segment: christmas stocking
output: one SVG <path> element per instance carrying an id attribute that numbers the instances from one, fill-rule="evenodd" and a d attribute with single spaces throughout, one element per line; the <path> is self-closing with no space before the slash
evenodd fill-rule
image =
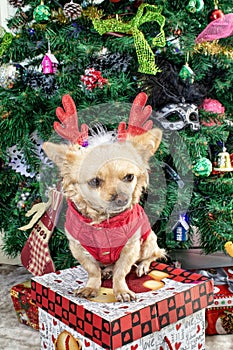
<path id="1" fill-rule="evenodd" d="M 21 253 L 21 259 L 22 263 L 26 268 L 30 272 L 35 276 L 40 276 L 47 273 L 55 272 L 54 264 L 51 258 L 48 243 L 51 236 L 58 220 L 62 205 L 63 198 L 62 193 L 55 189 L 52 189 L 49 194 L 49 199 L 48 203 L 40 203 L 35 205 L 26 215 L 29 216 L 35 213 L 35 214 L 29 225 L 19 228 L 22 230 L 29 228 L 35 221 L 37 221 Z M 38 221 L 35 219 L 39 219 Z"/>

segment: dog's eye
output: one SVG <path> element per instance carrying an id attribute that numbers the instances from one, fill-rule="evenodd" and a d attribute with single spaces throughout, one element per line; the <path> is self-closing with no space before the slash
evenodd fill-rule
<path id="1" fill-rule="evenodd" d="M 96 188 L 100 187 L 100 186 L 102 183 L 103 182 L 100 178 L 96 177 L 97 178 L 94 178 L 89 181 L 88 180 L 88 185 L 91 187 Z"/>
<path id="2" fill-rule="evenodd" d="M 123 179 L 124 182 L 130 182 L 134 179 L 134 175 L 132 174 L 127 174 Z"/>

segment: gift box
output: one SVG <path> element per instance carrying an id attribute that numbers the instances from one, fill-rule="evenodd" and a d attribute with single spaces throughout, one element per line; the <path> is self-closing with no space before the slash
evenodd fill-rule
<path id="1" fill-rule="evenodd" d="M 19 322 L 29 326 L 37 330 L 39 330 L 38 310 L 38 308 L 31 298 L 31 281 L 27 281 L 22 283 L 21 283 L 12 287 L 10 291 L 11 296 L 12 300 L 16 313 Z"/>
<path id="2" fill-rule="evenodd" d="M 202 271 L 199 271 L 205 276 L 213 278 L 214 282 L 214 300 L 213 304 L 207 307 L 206 312 L 206 334 L 210 335 L 221 334 L 233 334 L 233 267 L 226 267 L 222 268 L 213 268 Z"/>
<path id="3" fill-rule="evenodd" d="M 85 284 L 87 280 L 87 272 L 80 266 L 32 278 L 32 299 L 39 308 L 41 343 L 41 349 L 55 350 L 92 349 L 172 349 L 204 349 L 205 325 L 205 308 L 213 302 L 213 280 L 201 275 L 160 263 L 152 263 L 151 271 L 148 275 L 138 278 L 133 270 L 127 277 L 127 283 L 130 289 L 137 293 L 137 302 L 122 303 L 116 302 L 112 290 L 111 281 L 105 281 L 102 285 L 100 294 L 95 298 L 88 300 L 75 296 L 74 291 Z"/>

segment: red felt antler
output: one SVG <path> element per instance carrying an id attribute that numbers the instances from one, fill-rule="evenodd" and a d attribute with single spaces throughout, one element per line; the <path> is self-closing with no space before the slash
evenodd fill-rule
<path id="1" fill-rule="evenodd" d="M 121 121 L 118 127 L 118 138 L 120 141 L 124 141 L 127 137 L 127 135 L 133 135 L 131 136 L 139 135 L 151 129 L 152 129 L 153 123 L 151 120 L 147 120 L 150 116 L 152 112 L 152 107 L 149 105 L 145 106 L 146 103 L 148 98 L 146 94 L 144 92 L 140 92 L 136 97 L 133 102 L 130 113 L 129 118 L 128 129 L 126 129 L 126 123 Z"/>
<path id="2" fill-rule="evenodd" d="M 77 143 L 83 146 L 87 146 L 88 134 L 88 127 L 85 123 L 81 125 L 81 131 L 79 131 L 78 124 L 78 117 L 75 104 L 73 100 L 70 95 L 64 95 L 62 98 L 63 109 L 62 107 L 57 107 L 56 114 L 61 123 L 54 121 L 54 127 L 55 131 L 62 137 L 70 141 L 75 144 Z"/>

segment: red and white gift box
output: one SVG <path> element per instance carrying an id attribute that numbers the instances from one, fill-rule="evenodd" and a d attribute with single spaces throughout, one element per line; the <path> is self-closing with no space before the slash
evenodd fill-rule
<path id="1" fill-rule="evenodd" d="M 163 264 L 153 263 L 151 274 L 138 278 L 134 272 L 128 274 L 127 281 L 129 287 L 137 293 L 137 301 L 128 303 L 115 302 L 110 283 L 103 284 L 102 293 L 96 298 L 88 300 L 74 296 L 74 290 L 86 283 L 87 273 L 81 266 L 33 278 L 32 283 L 32 298 L 39 308 L 39 313 L 41 341 L 41 349 L 55 350 L 88 349 L 94 350 L 107 349 L 121 349 L 128 350 L 153 349 L 166 350 L 170 349 L 183 350 L 205 349 L 205 308 L 213 302 L 213 281 L 199 274 Z"/>
<path id="2" fill-rule="evenodd" d="M 214 280 L 214 300 L 213 304 L 207 307 L 206 312 L 206 334 L 210 335 L 221 334 L 233 334 L 233 267 L 225 267 L 223 268 L 214 268 L 206 270 L 206 276 L 211 276 Z"/>

